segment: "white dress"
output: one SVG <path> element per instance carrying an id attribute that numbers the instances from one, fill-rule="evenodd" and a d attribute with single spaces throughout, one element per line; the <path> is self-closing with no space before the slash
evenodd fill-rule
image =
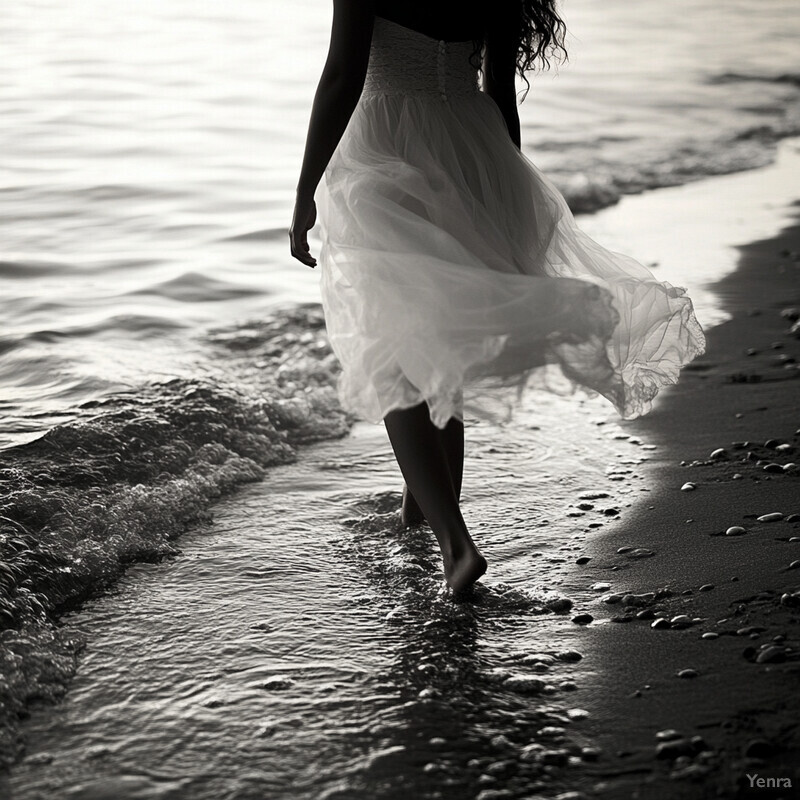
<path id="1" fill-rule="evenodd" d="M 331 345 L 342 366 L 338 392 L 344 408 L 376 423 L 390 411 L 427 401 L 433 423 L 442 428 L 451 417 L 463 418 L 464 409 L 496 419 L 497 387 L 559 386 L 551 381 L 554 368 L 563 383 L 603 394 L 626 419 L 646 413 L 659 389 L 677 381 L 680 367 L 704 351 L 705 340 L 686 291 L 657 280 L 648 269 L 630 257 L 607 250 L 580 231 L 560 191 L 513 144 L 498 106 L 477 87 L 477 70 L 470 64 L 473 42 L 442 42 L 383 18 L 376 18 L 365 85 L 360 99 L 316 193 L 322 242 L 320 254 L 322 302 Z"/>

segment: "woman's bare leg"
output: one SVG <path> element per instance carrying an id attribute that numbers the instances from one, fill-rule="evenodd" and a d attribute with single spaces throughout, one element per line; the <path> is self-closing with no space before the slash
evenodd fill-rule
<path id="1" fill-rule="evenodd" d="M 411 408 L 390 412 L 384 420 L 389 438 L 405 481 L 436 537 L 443 556 L 445 580 L 456 591 L 471 585 L 486 571 L 487 563 L 471 539 L 461 513 L 443 440 L 435 425 L 431 422 L 427 404 L 423 402 Z"/>
<path id="2" fill-rule="evenodd" d="M 460 500 L 463 476 L 464 456 L 464 425 L 458 418 L 452 417 L 444 429 L 440 429 L 434 426 L 437 435 L 445 451 L 456 499 Z M 401 513 L 401 519 L 406 527 L 413 527 L 421 524 L 426 519 L 407 484 L 403 488 L 403 497 Z"/>

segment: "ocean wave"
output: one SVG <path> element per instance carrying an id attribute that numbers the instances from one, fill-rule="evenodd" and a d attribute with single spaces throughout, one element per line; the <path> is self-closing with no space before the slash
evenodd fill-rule
<path id="1" fill-rule="evenodd" d="M 340 409 L 334 390 L 338 367 L 325 338 L 322 311 L 316 304 L 281 311 L 269 319 L 210 332 L 207 338 L 220 369 L 216 377 L 155 383 L 82 405 L 76 421 L 55 427 L 37 440 L 0 452 L 0 675 L 0 764 L 10 765 L 20 750 L 15 731 L 18 714 L 34 697 L 57 698 L 74 665 L 79 642 L 60 639 L 54 627 L 59 616 L 89 597 L 109 588 L 131 562 L 156 561 L 178 553 L 173 540 L 188 528 L 207 519 L 209 506 L 244 483 L 262 479 L 268 467 L 293 461 L 300 445 L 346 434 L 353 420 Z"/>
<path id="2" fill-rule="evenodd" d="M 782 139 L 800 135 L 800 108 L 787 112 L 786 117 L 778 123 L 754 125 L 733 132 L 729 135 L 712 139 L 691 138 L 674 142 L 663 148 L 650 148 L 636 161 L 627 158 L 617 163 L 611 160 L 590 170 L 563 172 L 552 170 L 548 174 L 565 197 L 574 214 L 591 213 L 616 204 L 624 195 L 635 194 L 654 189 L 681 185 L 713 176 L 728 174 L 763 167 L 773 162 L 778 144 Z"/>
<path id="3" fill-rule="evenodd" d="M 738 82 L 759 82 L 779 84 L 788 84 L 800 88 L 800 74 L 792 73 L 778 73 L 776 74 L 760 73 L 732 72 L 729 71 L 713 75 L 708 78 L 708 83 L 713 84 L 722 84 Z"/>

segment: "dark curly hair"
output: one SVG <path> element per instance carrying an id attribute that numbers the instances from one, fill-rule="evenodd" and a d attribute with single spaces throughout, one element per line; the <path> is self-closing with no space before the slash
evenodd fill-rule
<path id="1" fill-rule="evenodd" d="M 565 62 L 569 59 L 564 43 L 566 27 L 556 9 L 556 0 L 504 0 L 510 4 L 516 5 L 519 21 L 516 60 L 517 72 L 527 85 L 525 96 L 530 87 L 526 72 L 538 68 L 549 69 L 551 56 Z M 475 66 L 479 69 L 484 42 L 476 40 L 473 55 Z"/>

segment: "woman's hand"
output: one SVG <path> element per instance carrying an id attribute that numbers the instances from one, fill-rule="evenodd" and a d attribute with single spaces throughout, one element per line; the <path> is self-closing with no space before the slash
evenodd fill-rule
<path id="1" fill-rule="evenodd" d="M 314 226 L 316 219 L 316 206 L 312 196 L 297 194 L 293 217 L 289 232 L 292 256 L 311 268 L 316 266 L 316 259 L 311 255 L 307 239 L 307 233 Z"/>

